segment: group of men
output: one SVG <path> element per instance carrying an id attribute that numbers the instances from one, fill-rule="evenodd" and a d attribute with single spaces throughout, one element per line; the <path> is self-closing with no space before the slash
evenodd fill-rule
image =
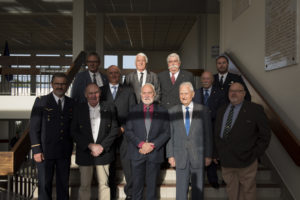
<path id="1" fill-rule="evenodd" d="M 194 91 L 194 79 L 193 74 L 180 68 L 181 62 L 178 54 L 172 53 L 167 58 L 168 70 L 162 72 L 157 75 L 147 69 L 148 58 L 143 52 L 136 55 L 136 71 L 127 75 L 123 85 L 121 81 L 121 71 L 117 66 L 113 65 L 108 68 L 106 76 L 99 72 L 100 59 L 97 53 L 90 53 L 87 57 L 88 70 L 78 73 L 73 83 L 71 98 L 65 96 L 67 85 L 67 77 L 60 73 L 53 75 L 51 83 L 53 90 L 50 94 L 37 98 L 32 109 L 30 125 L 30 135 L 34 157 L 37 164 L 39 183 L 39 199 L 45 200 L 52 199 L 52 185 L 54 170 L 56 174 L 56 181 L 57 199 L 69 199 L 68 186 L 68 181 L 70 170 L 70 160 L 74 141 L 76 146 L 76 162 L 79 166 L 80 178 L 79 199 L 91 199 L 91 185 L 94 169 L 97 175 L 98 185 L 98 199 L 107 200 L 115 198 L 116 186 L 114 182 L 116 148 L 119 154 L 126 181 L 124 189 L 127 199 L 141 200 L 145 196 L 147 200 L 157 199 L 156 188 L 161 164 L 167 159 L 171 167 L 176 168 L 176 199 L 183 200 L 188 199 L 189 184 L 192 188 L 192 199 L 203 199 L 204 179 L 205 169 L 210 184 L 215 188 L 219 188 L 217 173 L 217 166 L 221 164 L 222 176 L 226 184 L 227 193 L 230 200 L 256 200 L 256 181 L 257 161 L 267 148 L 270 138 L 270 130 L 267 119 L 261 106 L 251 102 L 251 96 L 243 80 L 240 76 L 228 72 L 229 61 L 226 56 L 221 56 L 216 59 L 218 74 L 214 75 L 207 71 L 203 72 L 201 77 L 202 87 Z M 146 192 L 144 195 L 144 185 L 146 185 Z"/>

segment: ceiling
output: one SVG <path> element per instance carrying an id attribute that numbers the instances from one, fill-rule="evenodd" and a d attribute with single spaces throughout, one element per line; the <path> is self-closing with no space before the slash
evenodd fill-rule
<path id="1" fill-rule="evenodd" d="M 219 5 L 218 0 L 112 0 L 86 0 L 86 50 L 95 50 L 96 28 L 96 13 L 104 13 L 104 51 L 165 51 L 178 50 L 195 22 L 199 14 L 208 13 L 219 13 Z M 8 41 L 10 51 L 22 52 L 23 51 L 59 51 L 72 52 L 72 0 L 0 0 L 0 50 L 2 51 L 5 41 Z"/>

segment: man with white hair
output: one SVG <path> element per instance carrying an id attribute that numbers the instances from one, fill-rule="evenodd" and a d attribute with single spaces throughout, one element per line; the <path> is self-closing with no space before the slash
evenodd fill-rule
<path id="1" fill-rule="evenodd" d="M 180 104 L 180 101 L 178 93 L 179 87 L 182 82 L 191 82 L 194 86 L 194 79 L 193 74 L 187 71 L 180 69 L 181 64 L 179 55 L 175 53 L 172 53 L 168 55 L 167 59 L 168 69 L 170 70 L 166 70 L 158 74 L 159 82 L 160 80 L 161 92 L 161 105 L 168 109 L 175 105 Z"/>
<path id="2" fill-rule="evenodd" d="M 132 87 L 135 93 L 137 102 L 140 103 L 141 99 L 141 88 L 147 83 L 151 83 L 155 88 L 156 95 L 154 100 L 159 103 L 160 97 L 160 85 L 157 74 L 153 73 L 146 69 L 146 66 L 148 62 L 148 60 L 147 56 L 143 53 L 138 53 L 136 56 L 135 63 L 136 67 L 136 71 L 135 71 L 131 73 L 126 76 L 125 83 L 131 87 Z"/>
<path id="3" fill-rule="evenodd" d="M 167 145 L 167 154 L 168 160 L 171 166 L 176 168 L 176 199 L 180 200 L 184 200 L 188 199 L 189 184 L 191 181 L 192 195 L 192 200 L 203 200 L 204 176 L 204 167 L 209 166 L 212 160 L 212 144 L 211 121 L 209 111 L 207 107 L 193 102 L 192 100 L 195 93 L 192 84 L 189 82 L 183 82 L 179 88 L 179 93 L 181 104 L 175 106 L 169 109 L 170 128 L 171 137 Z"/>

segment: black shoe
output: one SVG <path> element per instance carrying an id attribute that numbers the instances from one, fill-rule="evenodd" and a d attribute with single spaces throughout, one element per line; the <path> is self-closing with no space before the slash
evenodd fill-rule
<path id="1" fill-rule="evenodd" d="M 128 195 L 125 200 L 132 200 L 132 196 Z"/>
<path id="2" fill-rule="evenodd" d="M 220 187 L 218 182 L 217 182 L 210 183 L 211 186 L 216 189 L 220 189 L 218 188 Z"/>

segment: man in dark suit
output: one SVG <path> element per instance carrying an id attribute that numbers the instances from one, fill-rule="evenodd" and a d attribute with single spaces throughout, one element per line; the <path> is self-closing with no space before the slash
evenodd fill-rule
<path id="1" fill-rule="evenodd" d="M 108 84 L 107 77 L 101 73 L 99 71 L 100 62 L 100 58 L 98 54 L 96 52 L 92 52 L 88 54 L 86 62 L 88 67 L 88 70 L 86 70 L 77 74 L 73 83 L 71 92 L 71 96 L 74 100 L 76 102 L 80 103 L 84 103 L 86 102 L 85 93 L 85 89 L 88 84 L 93 83 L 97 84 L 100 88 L 101 87 L 107 84 Z"/>
<path id="2" fill-rule="evenodd" d="M 214 126 L 217 111 L 219 107 L 226 103 L 224 92 L 218 88 L 212 85 L 214 80 L 212 72 L 204 71 L 201 76 L 201 79 L 202 87 L 197 90 L 196 89 L 195 95 L 193 101 L 196 103 L 204 105 L 208 107 L 210 113 L 212 125 L 212 131 Z M 217 167 L 215 159 L 206 169 L 208 180 L 211 185 L 218 190 L 219 186 L 217 172 Z"/>
<path id="3" fill-rule="evenodd" d="M 233 83 L 229 89 L 229 97 L 230 103 L 221 107 L 217 114 L 215 126 L 216 156 L 220 159 L 220 163 L 222 167 L 222 175 L 226 184 L 226 188 L 229 200 L 256 200 L 256 185 L 257 159 L 263 155 L 270 141 L 271 133 L 267 118 L 263 110 L 262 106 L 244 100 L 246 93 L 242 83 Z"/>
<path id="4" fill-rule="evenodd" d="M 224 91 L 227 101 L 229 101 L 228 96 L 228 92 L 230 85 L 236 82 L 238 82 L 242 84 L 245 89 L 246 93 L 245 100 L 251 101 L 251 96 L 246 85 L 243 80 L 241 76 L 228 72 L 229 61 L 227 57 L 225 56 L 219 56 L 216 60 L 216 65 L 218 73 L 214 75 L 214 85 Z"/>
<path id="5" fill-rule="evenodd" d="M 169 109 L 170 124 L 171 130 L 171 137 L 167 145 L 167 154 L 168 160 L 171 166 L 176 168 L 176 199 L 181 200 L 187 200 L 188 197 L 189 184 L 191 180 L 192 194 L 192 200 L 203 200 L 204 176 L 203 177 L 204 167 L 210 165 L 212 160 L 212 138 L 210 114 L 207 107 L 193 102 L 194 92 L 193 85 L 189 82 L 183 82 L 179 88 L 179 92 L 181 104 L 175 106 Z"/>
<path id="6" fill-rule="evenodd" d="M 69 199 L 69 186 L 68 184 L 70 168 L 70 160 L 72 152 L 73 143 L 70 132 L 70 128 L 72 116 L 73 100 L 64 95 L 67 89 L 67 78 L 65 74 L 61 73 L 57 73 L 52 76 L 51 85 L 54 90 L 50 94 L 36 98 L 31 114 L 30 125 L 30 137 L 32 150 L 34 155 L 34 159 L 37 165 L 38 171 L 38 200 L 52 200 L 52 183 L 55 170 L 56 172 L 56 185 L 57 199 L 62 200 Z"/>
<path id="7" fill-rule="evenodd" d="M 160 98 L 160 84 L 158 79 L 157 74 L 154 73 L 146 69 L 146 66 L 148 62 L 148 60 L 147 56 L 143 53 L 138 53 L 136 56 L 135 65 L 136 63 L 136 71 L 135 71 L 131 73 L 126 76 L 125 82 L 128 86 L 132 87 L 135 93 L 136 97 L 137 103 L 141 103 L 141 97 L 140 95 L 142 86 L 146 83 L 150 83 L 154 85 L 156 94 L 155 98 L 155 102 L 159 102 Z"/>
<path id="8" fill-rule="evenodd" d="M 80 172 L 80 179 L 81 181 L 79 191 L 79 200 L 86 200 L 90 199 L 91 193 L 91 183 L 93 175 L 93 168 L 96 168 L 98 184 L 98 200 L 105 200 L 110 199 L 110 189 L 108 184 L 109 170 L 109 165 L 114 159 L 114 152 L 112 145 L 117 136 L 119 131 L 116 117 L 116 113 L 114 105 L 103 102 L 99 105 L 100 89 L 95 83 L 91 83 L 87 87 L 85 92 L 87 100 L 87 103 L 82 103 L 75 107 L 74 111 L 74 115 L 71 128 L 72 134 L 76 143 L 76 162 L 79 166 Z"/>
<path id="9" fill-rule="evenodd" d="M 179 55 L 175 53 L 171 53 L 167 58 L 168 70 L 162 72 L 158 74 L 159 82 L 160 80 L 161 92 L 161 105 L 168 109 L 175 105 L 180 104 L 179 94 L 178 93 L 180 84 L 183 82 L 190 82 L 194 85 L 194 79 L 193 74 L 187 71 L 180 69 L 180 64 L 181 64 Z"/>
<path id="10" fill-rule="evenodd" d="M 147 83 L 142 87 L 141 94 L 141 98 L 142 102 L 131 109 L 129 115 L 126 125 L 126 130 L 125 135 L 128 139 L 128 154 L 131 161 L 133 182 L 133 200 L 143 200 L 143 192 L 145 180 L 146 178 L 146 188 L 147 186 L 146 200 L 152 200 L 157 199 L 156 194 L 156 186 L 161 164 L 164 160 L 164 148 L 166 143 L 170 136 L 170 130 L 169 119 L 167 110 L 153 103 L 155 96 L 155 90 L 152 84 Z"/>
<path id="11" fill-rule="evenodd" d="M 116 65 L 112 65 L 107 69 L 108 81 L 109 79 L 109 84 L 103 87 L 102 86 L 102 90 L 101 101 L 106 101 L 112 103 L 116 106 L 117 112 L 117 118 L 119 129 L 120 134 L 118 138 L 115 143 L 120 153 L 120 157 L 126 181 L 126 184 L 124 188 L 124 191 L 126 195 L 126 199 L 131 199 L 132 195 L 132 187 L 131 170 L 131 166 L 130 161 L 127 155 L 127 141 L 124 137 L 124 134 L 126 125 L 126 121 L 129 111 L 132 106 L 136 104 L 136 100 L 132 88 L 131 88 L 120 83 L 121 73 L 120 69 Z M 112 197 L 116 196 L 115 195 L 116 186 L 114 181 L 115 175 L 114 177 L 115 171 L 115 163 L 112 163 L 110 167 L 110 185 L 112 193 Z"/>

